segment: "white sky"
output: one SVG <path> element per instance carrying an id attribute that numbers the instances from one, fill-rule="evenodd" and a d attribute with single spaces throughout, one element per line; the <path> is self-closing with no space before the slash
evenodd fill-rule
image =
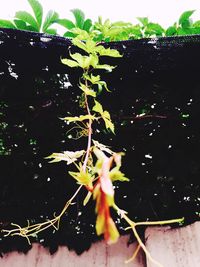
<path id="1" fill-rule="evenodd" d="M 159 23 L 165 27 L 169 26 L 178 19 L 179 15 L 183 12 L 187 10 L 191 10 L 195 9 L 196 11 L 192 18 L 196 19 L 200 18 L 200 0 L 97 0 L 99 1 L 91 0 L 40 0 L 40 2 L 43 6 L 46 13 L 49 9 L 53 9 L 59 13 L 61 18 L 72 18 L 70 10 L 74 8 L 79 8 L 83 10 L 87 18 L 98 19 L 96 18 L 100 15 L 105 19 L 109 18 L 112 21 L 120 20 L 127 21 L 134 23 L 136 22 L 135 18 L 148 16 L 151 21 Z M 21 10 L 31 11 L 27 0 L 0 0 L 0 18 L 9 19 L 13 17 L 16 11 Z"/>

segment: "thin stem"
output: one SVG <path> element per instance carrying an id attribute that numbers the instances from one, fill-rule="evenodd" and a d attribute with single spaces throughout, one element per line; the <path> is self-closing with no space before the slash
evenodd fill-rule
<path id="1" fill-rule="evenodd" d="M 88 125 L 88 140 L 86 154 L 85 159 L 83 165 L 83 171 L 86 172 L 86 169 L 89 156 L 90 152 L 91 145 L 92 135 L 92 121 L 90 118 L 87 127 Z M 85 93 L 85 103 L 87 112 L 90 117 L 91 114 L 88 102 L 87 96 Z M 87 81 L 86 79 L 85 82 L 86 86 L 88 86 Z"/>
<path id="2" fill-rule="evenodd" d="M 136 238 L 138 242 L 138 243 L 143 250 L 149 260 L 157 266 L 160 267 L 165 267 L 157 261 L 152 257 L 150 253 L 146 248 L 146 246 L 145 246 L 137 232 L 136 228 L 133 226 L 132 228 L 134 235 Z"/>
<path id="3" fill-rule="evenodd" d="M 72 202 L 78 194 L 81 189 L 83 186 L 84 185 L 80 185 L 76 191 L 73 195 L 66 203 L 64 207 L 59 216 L 61 217 L 65 212 L 66 210 L 69 206 L 70 204 L 71 206 Z"/>
<path id="4" fill-rule="evenodd" d="M 11 225 L 15 227 L 14 229 L 8 230 L 1 230 L 6 234 L 3 236 L 13 236 L 18 235 L 26 238 L 29 244 L 31 244 L 29 237 L 36 235 L 40 232 L 45 230 L 53 226 L 56 230 L 58 230 L 60 221 L 61 218 L 69 206 L 73 204 L 72 203 L 75 198 L 83 186 L 84 185 L 80 185 L 71 198 L 66 202 L 64 207 L 58 216 L 54 216 L 56 217 L 52 219 L 42 223 L 39 223 L 30 225 L 28 220 L 28 225 L 24 227 L 21 227 L 20 225 L 12 223 Z M 57 223 L 57 227 L 56 225 Z"/>
<path id="5" fill-rule="evenodd" d="M 152 225 L 163 225 L 168 224 L 179 223 L 183 222 L 184 218 L 184 217 L 179 219 L 175 219 L 160 221 L 155 221 L 139 222 L 135 223 L 135 226 L 144 225 L 149 225 L 147 226 Z"/>
<path id="6" fill-rule="evenodd" d="M 125 261 L 126 264 L 129 263 L 134 260 L 137 256 L 139 252 L 141 247 L 139 243 L 135 251 L 134 252 L 133 256 L 129 259 Z"/>
<path id="7" fill-rule="evenodd" d="M 163 267 L 163 265 L 158 262 L 154 259 L 152 257 L 150 253 L 146 248 L 145 244 L 142 241 L 136 229 L 136 226 L 147 225 L 160 225 L 176 223 L 180 223 L 182 222 L 184 218 L 179 219 L 175 219 L 162 221 L 158 221 L 152 222 L 153 221 L 147 222 L 139 222 L 137 223 L 133 221 L 126 215 L 127 213 L 123 210 L 122 210 L 115 204 L 114 203 L 113 207 L 117 212 L 130 226 L 131 227 L 127 227 L 126 230 L 131 229 L 133 229 L 132 230 L 137 241 L 139 245 L 143 250 L 147 258 L 158 267 Z M 137 250 L 136 248 L 136 254 L 135 252 L 131 259 L 133 259 L 135 258 L 139 250 L 139 247 L 137 252 Z M 129 259 L 128 262 L 130 261 Z"/>

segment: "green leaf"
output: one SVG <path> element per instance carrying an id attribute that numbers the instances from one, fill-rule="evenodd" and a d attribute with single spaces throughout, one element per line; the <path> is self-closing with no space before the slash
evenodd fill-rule
<path id="1" fill-rule="evenodd" d="M 46 32 L 48 34 L 56 35 L 57 34 L 57 30 L 52 28 L 51 29 L 47 29 Z"/>
<path id="2" fill-rule="evenodd" d="M 35 32 L 36 31 L 34 27 L 30 25 L 27 25 L 27 29 L 28 31 L 32 31 Z"/>
<path id="3" fill-rule="evenodd" d="M 79 28 L 75 27 L 77 28 L 73 28 L 71 31 L 75 34 L 77 35 L 77 39 L 81 40 L 81 41 L 90 39 L 90 36 L 88 32 Z"/>
<path id="4" fill-rule="evenodd" d="M 112 92 L 108 89 L 107 83 L 104 81 L 99 81 L 97 84 L 100 92 L 102 89 L 103 86 L 108 92 Z"/>
<path id="5" fill-rule="evenodd" d="M 76 35 L 73 33 L 69 31 L 65 32 L 63 36 L 69 38 L 75 38 Z"/>
<path id="6" fill-rule="evenodd" d="M 118 21 L 117 21 L 113 23 L 112 22 L 112 26 L 124 28 L 131 26 L 132 26 L 132 24 L 128 22 Z"/>
<path id="7" fill-rule="evenodd" d="M 187 35 L 192 33 L 192 30 L 189 28 L 183 28 L 179 27 L 177 30 L 178 35 Z"/>
<path id="8" fill-rule="evenodd" d="M 88 39 L 90 40 L 86 40 L 85 46 L 86 48 L 86 52 L 88 53 L 92 53 L 96 52 L 96 42 L 92 40 Z"/>
<path id="9" fill-rule="evenodd" d="M 17 27 L 13 24 L 14 23 L 8 20 L 0 19 L 0 27 L 7 28 L 17 29 L 15 28 Z"/>
<path id="10" fill-rule="evenodd" d="M 91 66 L 95 69 L 98 63 L 98 58 L 95 54 L 91 54 L 88 56 L 84 56 L 78 53 L 74 53 L 76 54 L 70 54 L 71 58 L 77 61 L 78 65 L 83 69 L 89 69 L 90 65 Z"/>
<path id="11" fill-rule="evenodd" d="M 85 152 L 84 150 L 79 150 L 81 151 L 65 151 L 62 153 L 53 153 L 50 155 L 44 158 L 47 159 L 54 159 L 49 162 L 49 163 L 53 163 L 62 161 L 66 161 L 68 165 L 74 162 L 79 158 L 82 157 Z"/>
<path id="12" fill-rule="evenodd" d="M 56 22 L 58 24 L 70 30 L 70 29 L 75 28 L 75 26 L 73 22 L 67 19 L 57 19 Z"/>
<path id="13" fill-rule="evenodd" d="M 96 68 L 96 67 L 98 63 L 98 57 L 96 55 L 92 54 L 88 55 L 90 56 L 84 56 L 84 60 L 82 66 L 80 66 L 84 69 L 89 69 L 90 66 L 94 67 L 92 68 Z"/>
<path id="14" fill-rule="evenodd" d="M 37 20 L 38 28 L 41 29 L 43 14 L 43 9 L 41 4 L 36 0 L 28 0 L 28 1 L 31 6 L 35 16 L 36 20 Z"/>
<path id="15" fill-rule="evenodd" d="M 86 21 L 85 19 L 83 26 L 83 30 L 84 30 L 88 32 L 90 32 L 90 30 L 92 26 L 92 20 L 91 19 L 87 19 Z"/>
<path id="16" fill-rule="evenodd" d="M 83 50 L 87 52 L 88 54 L 93 53 L 95 52 L 96 42 L 92 40 L 91 41 L 91 37 L 89 37 L 87 32 L 85 31 L 80 30 L 81 32 L 77 37 L 72 40 L 73 44 Z M 77 34 L 77 30 L 76 28 L 71 31 L 75 34 Z M 83 40 L 86 40 L 84 43 Z"/>
<path id="17" fill-rule="evenodd" d="M 93 120 L 96 118 L 94 116 L 90 115 L 81 115 L 78 117 L 79 116 L 69 117 L 65 117 L 60 119 L 70 122 L 68 123 L 73 122 L 80 121 L 89 120 Z"/>
<path id="18" fill-rule="evenodd" d="M 118 167 L 114 167 L 110 172 L 109 174 L 110 178 L 112 181 L 112 182 L 117 181 L 122 181 L 120 182 L 129 181 L 129 179 L 125 177 L 124 173 L 121 172 Z"/>
<path id="19" fill-rule="evenodd" d="M 94 54 L 90 54 L 89 59 L 90 57 L 90 64 L 93 68 L 97 68 L 98 67 L 97 63 L 98 65 L 99 60 L 98 56 Z"/>
<path id="20" fill-rule="evenodd" d="M 14 19 L 14 22 L 17 28 L 17 29 L 26 30 L 27 30 L 27 26 L 25 22 L 21 20 L 17 19 Z"/>
<path id="21" fill-rule="evenodd" d="M 193 25 L 193 27 L 200 27 L 200 20 L 196 21 L 195 21 Z"/>
<path id="22" fill-rule="evenodd" d="M 96 75 L 91 74 L 90 79 L 91 83 L 95 84 L 100 81 L 100 75 L 94 76 Z"/>
<path id="23" fill-rule="evenodd" d="M 99 53 L 100 56 L 104 56 L 115 57 L 122 57 L 122 56 L 118 51 L 114 49 L 106 48 L 100 45 L 101 46 L 97 46 L 95 50 Z"/>
<path id="24" fill-rule="evenodd" d="M 84 73 L 84 78 L 89 81 L 93 84 L 95 84 L 99 82 L 100 80 L 100 75 L 94 76 L 96 75 L 91 74 L 90 76 L 85 74 Z"/>
<path id="25" fill-rule="evenodd" d="M 87 52 L 87 49 L 85 43 L 78 39 L 79 38 L 74 38 L 72 41 L 73 44 L 83 50 Z"/>
<path id="26" fill-rule="evenodd" d="M 115 66 L 107 65 L 108 64 L 104 64 L 102 65 L 98 65 L 94 67 L 97 69 L 102 69 L 106 70 L 110 72 L 115 68 Z"/>
<path id="27" fill-rule="evenodd" d="M 86 171 L 86 172 L 82 170 L 79 171 L 81 172 L 75 172 L 69 171 L 69 173 L 78 183 L 78 184 L 90 187 L 92 187 L 92 183 L 93 179 L 92 175 Z"/>
<path id="28" fill-rule="evenodd" d="M 115 154 L 114 153 L 109 147 L 103 144 L 102 144 L 95 140 L 92 140 L 94 144 L 94 146 L 102 151 L 106 152 L 111 155 Z"/>
<path id="29" fill-rule="evenodd" d="M 50 10 L 47 14 L 45 18 L 45 20 L 42 28 L 43 32 L 47 32 L 46 31 L 49 27 L 50 26 L 57 21 L 59 17 L 58 13 L 52 10 Z"/>
<path id="30" fill-rule="evenodd" d="M 40 30 L 39 26 L 38 26 L 37 22 L 33 16 L 27 12 L 25 11 L 18 11 L 17 13 L 16 11 L 15 18 L 16 18 L 21 20 L 27 23 L 35 29 L 35 31 L 39 32 Z"/>
<path id="31" fill-rule="evenodd" d="M 162 35 L 164 32 L 164 30 L 159 24 L 155 23 L 149 23 L 147 27 L 147 31 L 151 31 L 150 32 L 157 35 L 158 36 L 162 36 Z"/>
<path id="32" fill-rule="evenodd" d="M 142 23 L 143 26 L 147 26 L 148 22 L 149 24 L 148 17 L 137 17 L 137 20 Z"/>
<path id="33" fill-rule="evenodd" d="M 190 28 L 190 33 L 193 34 L 200 34 L 200 26 L 198 27 L 194 27 Z"/>
<path id="34" fill-rule="evenodd" d="M 84 63 L 85 58 L 86 57 L 79 53 L 73 53 L 75 54 L 70 54 L 71 58 L 76 61 L 77 61 L 80 67 L 82 67 Z"/>
<path id="35" fill-rule="evenodd" d="M 112 27 L 108 30 L 107 31 L 105 35 L 105 37 L 110 37 L 111 42 L 112 41 L 116 39 L 116 36 L 120 35 L 124 30 L 123 28 L 116 27 Z"/>
<path id="36" fill-rule="evenodd" d="M 179 25 L 180 25 L 185 28 L 186 27 L 190 26 L 190 21 L 189 19 L 191 16 L 195 11 L 196 10 L 190 10 L 188 11 L 184 11 L 186 12 L 182 13 L 179 19 Z"/>
<path id="37" fill-rule="evenodd" d="M 110 113 L 108 111 L 104 111 L 102 115 L 103 117 L 110 120 Z"/>
<path id="38" fill-rule="evenodd" d="M 81 29 L 83 29 L 83 28 L 85 17 L 84 12 L 79 9 L 74 9 L 70 11 L 73 13 L 73 14 L 75 18 L 76 22 L 76 26 Z"/>
<path id="39" fill-rule="evenodd" d="M 61 59 L 61 62 L 66 65 L 70 67 L 79 67 L 79 65 L 76 61 L 68 59 Z"/>
<path id="40" fill-rule="evenodd" d="M 95 99 L 95 104 L 92 109 L 94 111 L 101 114 L 102 116 L 103 112 L 103 108 L 101 104 L 97 101 Z"/>
<path id="41" fill-rule="evenodd" d="M 129 35 L 129 39 L 131 37 L 138 38 L 142 38 L 142 30 L 140 26 L 138 25 L 134 25 L 136 26 L 131 27 Z"/>
<path id="42" fill-rule="evenodd" d="M 95 76 L 91 74 L 91 76 L 87 75 L 84 75 L 84 78 L 89 81 L 93 84 L 98 86 L 98 89 L 99 93 L 102 91 L 103 87 L 109 92 L 111 92 L 108 88 L 107 83 L 105 81 L 101 81 L 100 79 L 100 75 Z"/>
<path id="43" fill-rule="evenodd" d="M 177 30 L 175 26 L 171 26 L 167 28 L 166 32 L 166 36 L 172 36 L 177 34 Z"/>
<path id="44" fill-rule="evenodd" d="M 82 91 L 87 95 L 94 97 L 96 97 L 96 92 L 89 88 L 87 88 L 89 87 L 85 85 L 81 83 L 80 82 L 80 86 L 79 86 Z"/>
<path id="45" fill-rule="evenodd" d="M 105 123 L 106 129 L 110 129 L 113 133 L 115 132 L 115 128 L 114 125 L 111 120 L 110 115 L 108 111 L 104 111 L 102 115 L 102 117 Z"/>
<path id="46" fill-rule="evenodd" d="M 93 108 L 91 109 L 94 111 L 98 113 L 100 113 L 101 116 L 104 121 L 106 128 L 106 129 L 110 129 L 114 134 L 114 125 L 111 120 L 110 115 L 108 111 L 103 111 L 103 107 L 102 106 L 99 102 L 95 100 L 95 104 Z"/>

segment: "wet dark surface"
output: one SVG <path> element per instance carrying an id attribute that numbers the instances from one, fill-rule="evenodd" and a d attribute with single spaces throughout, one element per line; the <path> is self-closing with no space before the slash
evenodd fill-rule
<path id="1" fill-rule="evenodd" d="M 199 220 L 200 190 L 199 186 L 200 168 L 200 64 L 200 36 L 195 36 L 140 40 L 105 44 L 121 51 L 125 57 L 121 59 L 109 60 L 109 62 L 118 66 L 113 73 L 107 73 L 103 75 L 113 93 L 104 92 L 100 97 L 105 109 L 109 110 L 116 125 L 116 135 L 104 134 L 99 124 L 96 129 L 94 139 L 112 146 L 115 151 L 123 151 L 127 154 L 123 159 L 123 170 L 130 179 L 129 183 L 116 184 L 116 201 L 120 207 L 128 211 L 131 218 L 138 221 L 170 219 L 185 216 L 185 224 Z M 9 227 L 10 221 L 26 226 L 28 218 L 33 224 L 53 217 L 54 212 L 60 212 L 67 199 L 76 191 L 77 186 L 67 173 L 68 169 L 64 163 L 50 164 L 43 158 L 54 152 L 85 149 L 86 139 L 73 140 L 75 133 L 59 118 L 70 114 L 75 115 L 79 114 L 78 103 L 79 99 L 78 78 L 78 70 L 72 70 L 61 64 L 60 58 L 67 56 L 71 46 L 70 41 L 62 38 L 10 30 L 0 30 L 0 195 L 0 219 L 3 228 Z M 82 192 L 63 218 L 58 233 L 53 228 L 40 234 L 36 240 L 54 252 L 59 245 L 66 245 L 80 253 L 86 249 L 97 239 L 94 227 L 95 218 L 93 202 L 86 207 L 81 206 L 86 192 Z M 30 248 L 26 240 L 19 237 L 7 238 L 2 237 L 0 243 L 0 252 L 14 250 L 25 251 Z M 116 222 L 123 235 L 124 223 L 116 218 Z"/>

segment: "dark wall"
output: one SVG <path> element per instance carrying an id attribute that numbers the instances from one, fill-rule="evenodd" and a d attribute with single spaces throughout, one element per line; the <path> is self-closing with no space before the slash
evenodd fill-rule
<path id="1" fill-rule="evenodd" d="M 128 210 L 130 216 L 136 220 L 156 220 L 177 218 L 185 216 L 185 225 L 199 219 L 200 190 L 199 186 L 200 168 L 200 128 L 199 124 L 200 106 L 200 81 L 199 77 L 200 36 L 179 37 L 138 40 L 103 44 L 118 49 L 124 56 L 120 59 L 101 59 L 118 66 L 112 73 L 102 74 L 112 92 L 104 92 L 100 97 L 105 108 L 109 110 L 116 125 L 116 135 L 102 132 L 102 125 L 96 125 L 94 138 L 112 146 L 115 151 L 124 151 L 126 154 L 123 160 L 123 169 L 130 182 L 116 185 L 116 200 L 121 208 Z M 73 140 L 76 135 L 60 118 L 69 114 L 75 115 L 79 113 L 77 102 L 79 98 L 78 84 L 79 70 L 70 69 L 61 64 L 60 58 L 65 57 L 75 49 L 67 39 L 28 32 L 0 29 L 0 190 L 0 219 L 3 228 L 8 227 L 11 221 L 25 226 L 28 218 L 31 222 L 39 222 L 52 217 L 54 212 L 59 212 L 68 198 L 72 195 L 77 186 L 67 174 L 68 169 L 64 163 L 50 164 L 43 158 L 54 152 L 85 148 L 85 139 Z M 52 252 L 56 250 L 58 245 L 66 245 L 79 253 L 86 249 L 97 239 L 94 227 L 95 219 L 93 202 L 83 209 L 82 204 L 85 192 L 77 198 L 76 204 L 64 215 L 59 232 L 55 232 L 53 228 L 39 235 L 35 240 L 49 247 Z M 27 241 L 20 238 L 1 238 L 0 247 L 1 252 L 15 249 L 24 251 L 28 249 Z M 117 223 L 122 234 L 124 225 L 119 219 Z"/>

